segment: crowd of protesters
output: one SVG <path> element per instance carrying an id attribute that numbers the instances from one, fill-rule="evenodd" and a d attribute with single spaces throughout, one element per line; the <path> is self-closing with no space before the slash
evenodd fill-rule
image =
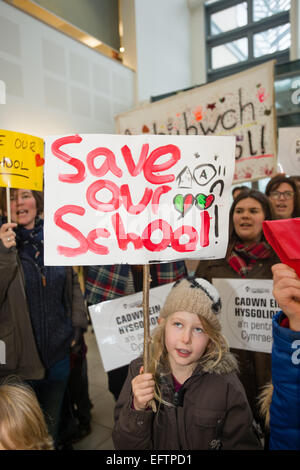
<path id="1" fill-rule="evenodd" d="M 203 313 L 201 302 L 206 302 L 207 297 L 195 296 L 198 307 L 193 310 L 191 293 L 205 293 L 211 300 L 212 278 L 272 279 L 274 274 L 274 294 L 284 312 L 275 320 L 277 337 L 298 338 L 300 330 L 300 314 L 299 279 L 293 270 L 283 265 L 264 237 L 262 226 L 264 220 L 300 218 L 300 178 L 279 174 L 271 178 L 264 193 L 245 186 L 233 188 L 229 220 L 229 241 L 225 259 L 198 261 L 194 274 L 201 282 L 191 281 L 181 292 L 182 297 L 188 296 L 182 304 L 182 311 L 195 315 L 177 319 L 176 328 L 185 330 L 193 317 L 193 331 L 206 336 L 205 348 L 191 364 L 189 368 L 182 368 L 177 360 L 172 359 L 172 348 L 166 342 L 169 322 L 176 310 L 172 307 L 161 321 L 165 323 L 161 350 L 151 376 L 145 382 L 140 365 L 118 368 L 108 373 L 109 389 L 116 401 L 115 443 L 117 448 L 160 449 L 162 425 L 169 434 L 165 445 L 178 449 L 178 435 L 172 439 L 174 430 L 167 413 L 168 403 L 197 374 L 196 387 L 203 386 L 203 375 L 210 374 L 204 379 L 212 397 L 214 393 L 213 380 L 219 389 L 218 406 L 222 406 L 222 393 L 229 393 L 231 402 L 216 437 L 212 436 L 208 438 L 211 447 L 217 442 L 216 447 L 258 449 L 263 444 L 265 449 L 294 448 L 300 449 L 299 426 L 290 441 L 294 447 L 285 447 L 284 440 L 280 445 L 280 431 L 278 410 L 282 404 L 281 378 L 279 368 L 287 359 L 277 354 L 272 359 L 269 353 L 223 348 L 216 366 L 200 366 L 213 355 L 210 344 L 222 343 L 223 339 L 216 340 L 212 328 L 219 332 L 219 323 L 214 324 L 214 307 L 210 306 L 210 313 Z M 49 449 L 72 448 L 72 444 L 91 432 L 92 403 L 89 397 L 87 348 L 85 338 L 89 320 L 88 306 L 118 297 L 141 291 L 143 287 L 142 266 L 134 265 L 89 266 L 84 269 L 83 288 L 79 283 L 75 269 L 70 267 L 45 266 L 43 258 L 44 231 L 43 226 L 43 194 L 32 190 L 10 189 L 11 221 L 7 221 L 6 193 L 1 192 L 0 257 L 0 339 L 6 344 L 6 363 L 0 365 L 0 449 Z M 183 261 L 151 265 L 151 287 L 189 279 L 189 265 Z M 165 369 L 168 362 L 174 378 L 168 385 L 170 390 L 164 399 L 156 382 L 160 365 Z M 289 404 L 289 410 L 279 411 L 287 433 L 293 425 L 293 410 Z M 190 435 L 184 437 L 183 448 L 206 448 L 204 441 L 194 441 Z M 199 410 L 199 427 L 212 426 L 215 413 L 202 415 Z M 291 371 L 290 403 L 298 405 L 294 390 L 296 379 Z M 155 398 L 160 405 L 154 421 L 148 404 Z M 143 441 L 136 434 L 137 418 L 143 416 Z M 191 423 L 191 434 L 198 411 L 191 413 L 191 404 L 187 412 Z M 191 352 L 182 347 L 178 353 L 183 361 Z M 263 400 L 266 413 L 270 418 L 267 425 L 260 406 Z M 270 392 L 268 406 L 261 393 L 267 388 Z M 187 390 L 186 403 L 190 394 L 196 400 L 193 385 Z M 198 408 L 208 406 L 204 397 Z M 244 413 L 237 412 L 238 407 L 244 407 Z M 254 431 L 249 428 L 253 416 Z M 223 428 L 228 440 L 222 439 Z M 178 384 L 180 374 L 184 380 Z M 235 437 L 236 429 L 241 431 Z"/>

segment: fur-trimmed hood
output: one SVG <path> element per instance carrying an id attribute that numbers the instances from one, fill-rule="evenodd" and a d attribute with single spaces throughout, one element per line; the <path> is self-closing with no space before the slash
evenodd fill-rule
<path id="1" fill-rule="evenodd" d="M 270 408 L 272 400 L 273 392 L 273 385 L 271 382 L 265 386 L 262 391 L 259 397 L 258 396 L 259 403 L 260 413 L 263 418 L 265 422 L 265 425 L 268 429 L 270 425 Z"/>
<path id="2" fill-rule="evenodd" d="M 216 363 L 216 361 L 212 359 L 204 363 L 203 365 L 199 364 L 202 372 L 207 373 L 214 373 L 218 375 L 223 375 L 231 373 L 238 373 L 238 365 L 237 360 L 232 353 L 228 351 L 224 353 L 219 362 Z M 198 370 L 198 367 L 195 369 Z"/>

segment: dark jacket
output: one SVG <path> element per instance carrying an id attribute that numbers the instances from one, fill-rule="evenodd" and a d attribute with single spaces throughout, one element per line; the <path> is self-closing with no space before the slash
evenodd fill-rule
<path id="1" fill-rule="evenodd" d="M 115 423 L 112 436 L 116 449 L 129 450 L 192 450 L 233 449 L 256 450 L 260 449 L 260 443 L 252 428 L 252 414 L 244 390 L 235 373 L 236 367 L 236 361 L 230 353 L 226 353 L 217 366 L 212 367 L 210 363 L 202 368 L 199 364 L 190 378 L 185 381 L 176 398 L 174 391 L 172 376 L 162 373 L 160 377 L 162 398 L 172 406 L 161 405 L 155 414 L 152 410 L 138 411 L 133 409 L 132 404 L 133 397 L 131 387 L 131 380 L 137 375 L 142 364 L 142 359 L 138 358 L 131 363 L 127 378 L 115 408 Z"/>
<path id="2" fill-rule="evenodd" d="M 257 399 L 262 387 L 271 380 L 271 354 L 267 353 L 250 351 L 232 348 L 231 350 L 236 356 L 238 360 L 240 373 L 239 377 L 245 388 L 251 408 L 256 420 L 263 424 L 259 413 Z M 204 278 L 211 283 L 213 278 L 233 278 L 242 279 L 239 275 L 228 263 L 226 259 L 217 260 L 200 261 L 194 276 Z M 259 261 L 253 266 L 252 270 L 248 273 L 247 278 L 252 279 L 272 279 L 272 275 L 271 268 L 273 264 L 280 262 L 275 253 L 270 258 Z"/>
<path id="3" fill-rule="evenodd" d="M 38 352 L 33 330 L 26 297 L 24 275 L 20 260 L 14 247 L 9 249 L 5 248 L 0 240 L 0 339 L 5 345 L 6 357 L 5 364 L 0 364 L 0 377 L 4 377 L 10 375 L 17 375 L 24 379 L 39 379 L 43 378 L 45 370 Z M 69 307 L 69 314 L 71 317 L 73 326 L 85 329 L 87 325 L 87 316 L 85 306 L 78 281 L 77 276 L 71 267 L 66 268 L 65 293 L 65 302 Z"/>
<path id="4" fill-rule="evenodd" d="M 281 327 L 280 322 L 284 313 L 280 312 L 273 317 L 273 337 L 272 360 L 272 372 L 273 392 L 270 410 L 270 441 L 269 446 L 270 450 L 300 450 L 300 399 L 299 390 L 300 368 L 300 332 Z"/>

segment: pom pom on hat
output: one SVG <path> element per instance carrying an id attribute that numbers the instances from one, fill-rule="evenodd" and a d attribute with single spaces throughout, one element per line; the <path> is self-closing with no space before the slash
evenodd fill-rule
<path id="1" fill-rule="evenodd" d="M 175 312 L 184 311 L 200 315 L 206 319 L 216 330 L 221 331 L 221 326 L 217 316 L 221 309 L 221 301 L 220 296 L 216 288 L 206 280 L 201 278 L 187 277 L 189 278 L 183 278 L 177 281 L 172 288 L 167 297 L 163 307 L 160 313 L 160 318 L 166 318 Z"/>

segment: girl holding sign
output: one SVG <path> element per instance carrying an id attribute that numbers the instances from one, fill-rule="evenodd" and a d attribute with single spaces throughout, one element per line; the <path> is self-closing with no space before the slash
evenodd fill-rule
<path id="1" fill-rule="evenodd" d="M 87 325 L 87 313 L 76 274 L 71 267 L 44 266 L 43 255 L 43 221 L 39 216 L 43 209 L 43 198 L 41 193 L 25 189 L 12 189 L 11 194 L 11 217 L 14 223 L 4 223 L 0 229 L 0 331 L 6 331 L 7 351 L 7 363 L 4 367 L 0 366 L 0 375 L 18 374 L 23 378 L 29 380 L 36 393 L 45 415 L 51 435 L 56 438 L 61 406 L 70 371 L 70 348 L 76 345 Z M 30 348 L 24 358 L 20 358 L 20 344 L 26 344 Z M 23 317 L 29 323 L 26 331 L 21 323 Z"/>
<path id="2" fill-rule="evenodd" d="M 271 266 L 279 261 L 277 256 L 271 247 L 266 241 L 263 232 L 262 225 L 263 221 L 273 219 L 273 213 L 267 197 L 259 191 L 251 190 L 249 192 L 241 193 L 232 204 L 229 217 L 229 241 L 226 258 L 220 260 L 200 261 L 196 272 L 196 276 L 202 276 L 209 281 L 215 278 L 272 279 Z M 245 388 L 255 419 L 263 428 L 263 422 L 259 413 L 257 398 L 262 387 L 270 380 L 271 372 L 271 354 L 262 352 L 250 351 L 243 349 L 230 349 L 238 358 L 240 372 L 239 377 Z"/>
<path id="3" fill-rule="evenodd" d="M 185 278 L 175 283 L 160 313 L 159 324 L 152 337 L 152 363 L 150 367 L 151 373 L 142 373 L 142 357 L 131 362 L 128 375 L 115 409 L 115 424 L 113 432 L 113 438 L 116 449 L 177 450 L 185 449 L 194 450 L 244 449 L 253 450 L 260 449 L 260 442 L 252 428 L 252 414 L 243 388 L 236 375 L 237 367 L 234 357 L 228 350 L 227 344 L 222 334 L 218 316 L 221 306 L 220 298 L 216 288 L 203 279 Z M 157 401 L 158 409 L 155 414 L 148 405 L 154 397 Z"/>

